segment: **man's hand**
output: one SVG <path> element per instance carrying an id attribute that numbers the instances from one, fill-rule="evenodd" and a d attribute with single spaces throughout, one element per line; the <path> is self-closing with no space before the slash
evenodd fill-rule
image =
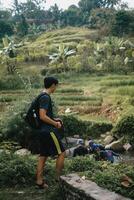
<path id="1" fill-rule="evenodd" d="M 59 129 L 62 127 L 61 122 L 60 121 L 56 121 L 55 123 L 55 127 Z"/>
<path id="2" fill-rule="evenodd" d="M 62 122 L 60 119 L 59 122 L 56 118 L 56 120 L 54 120 L 50 118 L 46 115 L 47 111 L 48 110 L 42 109 L 39 110 L 40 119 L 44 122 L 52 125 L 59 129 L 62 127 Z"/>

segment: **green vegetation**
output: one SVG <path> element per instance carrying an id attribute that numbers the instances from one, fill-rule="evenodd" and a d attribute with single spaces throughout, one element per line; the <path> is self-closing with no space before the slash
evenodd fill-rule
<path id="1" fill-rule="evenodd" d="M 2 153 L 0 157 L 0 177 L 1 175 L 0 184 L 1 188 L 0 193 L 0 198 L 6 197 L 6 199 L 10 199 L 14 193 L 20 200 L 25 198 L 30 199 L 32 194 L 32 197 L 43 199 L 50 199 L 54 198 L 58 200 L 62 199 L 62 193 L 59 185 L 55 181 L 55 175 L 54 171 L 55 167 L 54 160 L 49 160 L 45 169 L 46 180 L 50 186 L 50 189 L 44 193 L 39 193 L 34 185 L 35 172 L 37 159 L 36 156 L 22 157 L 17 156 L 17 155 Z M 66 159 L 64 173 L 66 174 L 74 172 L 78 172 L 81 176 L 85 175 L 86 179 L 90 178 L 89 179 L 96 182 L 97 184 L 110 190 L 121 194 L 129 198 L 134 199 L 133 186 L 127 188 L 122 185 L 123 177 L 126 176 L 130 177 L 134 182 L 134 167 L 123 164 L 119 164 L 113 165 L 100 161 L 96 162 L 93 158 L 87 157 L 77 157 L 73 159 Z M 3 187 L 5 184 L 9 186 L 14 187 L 14 192 L 11 192 L 11 190 L 3 191 Z M 21 195 L 16 191 L 24 191 Z M 38 193 L 38 198 L 36 197 Z"/>
<path id="2" fill-rule="evenodd" d="M 30 130 L 24 120 L 25 113 L 34 97 L 41 92 L 44 76 L 52 75 L 57 77 L 60 81 L 59 87 L 57 91 L 52 97 L 56 103 L 52 105 L 55 113 L 62 118 L 65 125 L 65 132 L 66 136 L 72 136 L 78 134 L 85 139 L 91 137 L 94 139 L 99 139 L 100 135 L 109 131 L 118 137 L 124 136 L 124 141 L 133 145 L 134 141 L 134 76 L 134 10 L 129 8 L 120 0 L 80 0 L 78 6 L 72 5 L 67 10 L 60 10 L 56 4 L 46 11 L 44 0 L 28 0 L 23 3 L 15 0 L 12 10 L 0 9 L 0 88 L 1 92 L 0 99 L 0 183 L 1 188 L 0 192 L 0 199 L 5 199 L 9 200 L 13 199 L 53 199 L 58 200 L 62 199 L 61 189 L 55 181 L 54 168 L 54 160 L 50 159 L 45 170 L 45 176 L 50 186 L 50 190 L 44 194 L 36 192 L 34 185 L 35 172 L 37 157 L 32 155 L 24 157 L 20 157 L 14 154 L 16 150 L 22 147 L 27 148 L 34 154 L 39 153 L 39 142 L 38 134 L 34 131 Z M 128 188 L 123 187 L 121 183 L 122 176 L 127 175 L 134 181 L 134 170 L 133 166 L 121 164 L 113 165 L 107 164 L 103 162 L 97 162 L 92 158 L 88 157 L 82 158 L 77 157 L 71 160 L 66 159 L 64 174 L 75 172 L 79 173 L 94 181 L 100 185 L 112 191 L 115 191 L 127 197 L 134 199 L 134 192 L 133 184 Z M 19 194 L 16 190 L 23 188 L 24 192 Z M 10 187 L 9 193 L 6 191 Z M 15 192 L 14 197 L 12 192 Z"/>
<path id="3" fill-rule="evenodd" d="M 129 116 L 125 116 L 118 120 L 117 124 L 116 125 L 113 130 L 113 134 L 114 134 L 120 137 L 124 136 L 126 139 L 127 140 L 131 141 L 131 144 L 133 144 L 134 140 L 134 133 L 133 135 L 134 131 L 134 115 L 127 115 Z"/>
<path id="4" fill-rule="evenodd" d="M 111 130 L 112 128 L 112 124 L 107 122 L 100 122 L 84 121 L 79 120 L 76 118 L 71 116 L 69 117 L 64 116 L 63 119 L 63 121 L 65 125 L 65 132 L 66 136 L 72 136 L 76 134 L 78 134 L 82 136 L 82 137 L 86 139 L 86 138 L 88 139 L 89 137 L 94 138 L 99 138 L 100 134 L 105 133 Z"/>

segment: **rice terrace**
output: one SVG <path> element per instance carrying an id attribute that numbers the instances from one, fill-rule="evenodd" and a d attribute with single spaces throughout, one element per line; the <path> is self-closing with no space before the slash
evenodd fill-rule
<path id="1" fill-rule="evenodd" d="M 63 2 L 56 0 L 52 2 L 40 0 L 11 1 L 6 4 L 3 0 L 0 3 L 0 200 L 72 200 L 128 200 L 134 200 L 134 4 L 126 0 L 83 0 Z"/>

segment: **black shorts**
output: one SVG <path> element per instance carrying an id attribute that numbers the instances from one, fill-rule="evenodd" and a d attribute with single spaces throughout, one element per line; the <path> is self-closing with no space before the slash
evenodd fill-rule
<path id="1" fill-rule="evenodd" d="M 45 129 L 43 132 L 43 129 L 40 133 L 40 156 L 46 156 L 44 157 L 59 155 L 63 152 L 65 151 L 65 149 L 60 138 L 59 136 L 58 138 L 58 133 L 54 130 L 50 132 L 46 132 Z"/>

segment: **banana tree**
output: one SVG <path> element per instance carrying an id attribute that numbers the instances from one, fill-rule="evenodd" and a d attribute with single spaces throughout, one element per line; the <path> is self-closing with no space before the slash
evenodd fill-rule
<path id="1" fill-rule="evenodd" d="M 21 47 L 23 45 L 22 43 L 16 44 L 15 44 L 14 40 L 13 40 L 7 36 L 6 36 L 2 39 L 3 43 L 3 47 L 0 51 L 0 54 L 2 63 L 6 63 L 7 69 L 9 73 L 14 73 L 14 72 L 16 68 L 16 60 L 17 52 L 17 48 Z"/>
<path id="2" fill-rule="evenodd" d="M 51 63 L 58 63 L 56 64 L 61 63 L 63 63 L 64 69 L 65 72 L 68 68 L 67 62 L 67 58 L 76 54 L 76 50 L 74 49 L 69 50 L 69 47 L 65 47 L 65 45 L 63 44 L 61 44 L 58 49 L 58 52 L 57 53 L 53 53 L 53 54 L 49 56 L 49 58 L 51 61 Z"/>

